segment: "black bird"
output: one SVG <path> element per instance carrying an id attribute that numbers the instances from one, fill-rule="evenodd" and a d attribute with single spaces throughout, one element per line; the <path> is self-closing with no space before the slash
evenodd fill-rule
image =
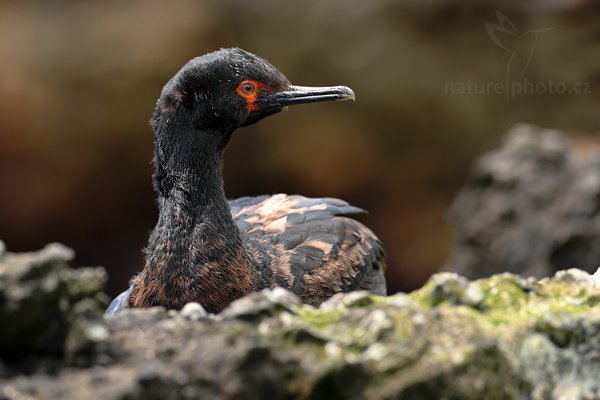
<path id="1" fill-rule="evenodd" d="M 284 75 L 262 58 L 237 48 L 219 50 L 191 60 L 166 84 L 157 103 L 151 122 L 155 137 L 153 185 L 158 194 L 159 218 L 145 250 L 145 268 L 131 280 L 131 287 L 115 299 L 106 311 L 110 316 L 123 308 L 161 306 L 178 309 L 188 302 L 199 302 L 208 312 L 219 312 L 232 301 L 254 291 L 280 286 L 293 291 L 306 303 L 317 305 L 336 293 L 363 289 L 385 296 L 385 255 L 381 243 L 371 231 L 355 220 L 340 215 L 363 212 L 344 201 L 332 198 L 307 198 L 302 196 L 279 194 L 271 196 L 246 197 L 228 201 L 224 194 L 222 170 L 224 151 L 235 129 L 257 122 L 294 104 L 354 99 L 354 93 L 348 87 L 294 87 Z"/>

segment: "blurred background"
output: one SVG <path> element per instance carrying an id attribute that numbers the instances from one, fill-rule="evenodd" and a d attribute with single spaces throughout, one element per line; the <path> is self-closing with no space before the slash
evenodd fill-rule
<path id="1" fill-rule="evenodd" d="M 346 85 L 355 89 L 356 103 L 310 105 L 294 108 L 236 133 L 227 151 L 225 171 L 226 191 L 229 197 L 281 192 L 340 197 L 371 212 L 358 218 L 379 234 L 389 254 L 389 291 L 410 290 L 421 284 L 448 259 L 454 236 L 445 216 L 475 157 L 497 145 L 500 136 L 519 120 L 566 130 L 576 141 L 594 142 L 600 129 L 600 6 L 596 0 L 532 0 L 322 1 L 128 1 L 107 0 L 102 2 L 40 1 L 0 2 L 0 237 L 11 251 L 33 250 L 55 240 L 75 248 L 79 265 L 104 265 L 110 273 L 109 292 L 113 295 L 127 286 L 128 278 L 143 267 L 141 251 L 158 216 L 151 184 L 153 137 L 148 121 L 164 83 L 189 59 L 221 47 L 238 46 L 264 57 L 299 85 Z"/>

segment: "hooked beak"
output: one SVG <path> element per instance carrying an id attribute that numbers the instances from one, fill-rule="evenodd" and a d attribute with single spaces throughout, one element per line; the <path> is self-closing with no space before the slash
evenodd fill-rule
<path id="1" fill-rule="evenodd" d="M 292 86 L 284 91 L 271 93 L 267 94 L 263 97 L 256 100 L 256 104 L 262 109 L 269 108 L 283 108 L 290 105 L 310 103 L 326 101 L 336 101 L 355 100 L 355 94 L 350 88 L 343 86 L 321 87 Z"/>

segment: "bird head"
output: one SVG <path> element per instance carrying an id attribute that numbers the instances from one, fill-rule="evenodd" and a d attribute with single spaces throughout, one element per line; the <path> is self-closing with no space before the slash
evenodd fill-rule
<path id="1" fill-rule="evenodd" d="M 151 122 L 155 132 L 196 131 L 215 136 L 219 143 L 226 144 L 232 132 L 239 127 L 253 124 L 272 114 L 278 113 L 290 105 L 324 101 L 330 101 L 355 99 L 351 89 L 343 86 L 323 87 L 308 87 L 291 85 L 287 78 L 278 70 L 265 60 L 253 54 L 237 48 L 223 49 L 192 59 L 166 84 L 157 103 L 154 115 Z"/>

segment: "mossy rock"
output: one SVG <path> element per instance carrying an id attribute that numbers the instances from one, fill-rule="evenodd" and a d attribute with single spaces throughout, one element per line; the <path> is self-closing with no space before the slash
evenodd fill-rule
<path id="1" fill-rule="evenodd" d="M 435 274 L 424 287 L 412 293 L 381 297 L 362 292 L 337 295 L 318 308 L 302 304 L 296 296 L 282 289 L 263 291 L 238 300 L 219 315 L 207 314 L 195 303 L 179 311 L 161 309 L 129 310 L 109 319 L 98 316 L 103 275 L 96 270 L 70 271 L 64 257 L 51 262 L 46 256 L 42 267 L 32 261 L 40 254 L 23 256 L 31 270 L 0 274 L 2 293 L 12 293 L 7 287 L 14 284 L 26 287 L 2 304 L 3 316 L 18 325 L 4 331 L 3 338 L 11 341 L 13 359 L 4 357 L 4 369 L 0 368 L 0 398 L 118 399 L 474 399 L 572 399 L 600 397 L 600 305 L 600 288 L 595 279 L 583 271 L 569 270 L 540 281 L 507 274 L 471 281 L 451 273 Z M 32 315 L 47 314 L 59 319 L 61 328 L 53 346 L 40 351 L 41 338 L 49 338 L 40 321 L 20 323 L 25 304 L 43 308 Z M 14 356 L 21 353 L 30 358 L 26 376 Z M 47 360 L 52 358 L 58 363 L 48 376 Z M 0 264 L 4 269 L 13 256 L 4 256 Z M 45 293 L 44 301 L 38 300 L 38 293 Z M 30 330 L 38 328 L 39 338 Z M 22 328 L 23 339 L 17 337 Z"/>

